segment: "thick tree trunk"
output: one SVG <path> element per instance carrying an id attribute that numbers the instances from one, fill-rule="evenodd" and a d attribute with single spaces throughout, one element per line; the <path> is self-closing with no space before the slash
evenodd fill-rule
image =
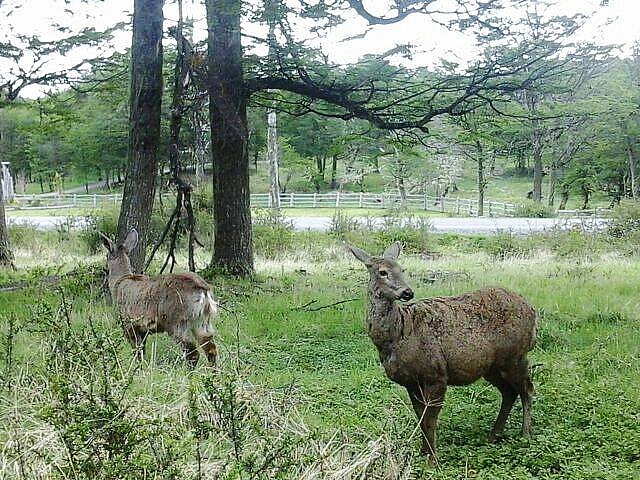
<path id="1" fill-rule="evenodd" d="M 269 192 L 272 208 L 279 210 L 280 208 L 280 193 L 279 170 L 278 154 L 277 133 L 277 115 L 274 109 L 270 109 L 267 114 L 267 123 L 268 127 L 267 136 L 267 157 L 269 169 L 270 188 Z"/>
<path id="2" fill-rule="evenodd" d="M 211 147 L 214 172 L 213 186 L 214 194 L 214 249 L 211 266 L 235 275 L 246 276 L 253 272 L 253 250 L 250 206 L 247 113 L 247 96 L 243 77 L 240 21 L 242 0 L 207 0 L 208 46 L 208 65 L 209 69 L 208 88 L 210 103 L 211 137 Z"/>
<path id="3" fill-rule="evenodd" d="M 125 176 L 123 198 L 118 227 L 118 240 L 123 241 L 128 232 L 133 228 L 137 229 L 140 241 L 130 256 L 133 272 L 141 272 L 144 266 L 145 250 L 148 240 L 148 233 L 154 198 L 158 165 L 158 150 L 160 139 L 160 124 L 162 89 L 162 70 L 163 0 L 134 0 L 132 55 L 132 69 L 130 105 L 130 138 L 128 160 Z"/>
<path id="4" fill-rule="evenodd" d="M 541 133 L 537 129 L 533 134 L 532 141 L 534 166 L 533 189 L 532 199 L 536 202 L 540 202 L 542 199 L 542 178 L 543 174 L 542 151 L 543 150 Z"/>
<path id="5" fill-rule="evenodd" d="M 13 259 L 13 255 L 10 246 L 5 214 L 5 199 L 3 183 L 3 168 L 0 162 L 0 268 L 7 267 L 14 268 Z"/>

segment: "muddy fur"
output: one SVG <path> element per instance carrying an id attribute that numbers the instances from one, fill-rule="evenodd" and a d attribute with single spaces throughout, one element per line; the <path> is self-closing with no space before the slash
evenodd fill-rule
<path id="1" fill-rule="evenodd" d="M 413 298 L 413 292 L 404 280 L 401 267 L 396 261 L 401 249 L 398 243 L 388 248 L 383 257 L 372 257 L 360 249 L 349 247 L 355 256 L 365 264 L 370 274 L 368 310 L 366 322 L 368 333 L 379 352 L 380 359 L 389 378 L 407 389 L 424 435 L 423 451 L 435 458 L 435 432 L 438 416 L 448 386 L 467 385 L 483 377 L 499 389 L 502 395 L 501 409 L 490 435 L 490 440 L 494 441 L 500 436 L 515 399 L 520 395 L 523 405 L 523 435 L 530 435 L 531 407 L 533 388 L 528 371 L 527 353 L 535 344 L 535 311 L 520 295 L 498 287 L 485 288 L 453 297 L 436 297 L 402 305 L 397 304 L 396 300 Z"/>
<path id="2" fill-rule="evenodd" d="M 217 312 L 217 306 L 207 282 L 195 273 L 165 275 L 154 278 L 143 275 L 132 274 L 127 252 L 134 248 L 137 241 L 137 234 L 130 234 L 122 245 L 115 245 L 105 236 L 105 245 L 109 252 L 107 260 L 109 268 L 109 288 L 121 321 L 125 335 L 136 351 L 138 357 L 142 359 L 146 337 L 152 333 L 166 332 L 182 347 L 188 361 L 193 364 L 197 363 L 199 355 L 198 346 L 202 349 L 211 365 L 215 365 L 217 353 L 213 338 L 215 332 L 210 320 Z"/>

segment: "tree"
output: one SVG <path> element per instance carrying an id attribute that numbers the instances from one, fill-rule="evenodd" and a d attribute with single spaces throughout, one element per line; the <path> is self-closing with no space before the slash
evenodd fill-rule
<path id="1" fill-rule="evenodd" d="M 495 105 L 507 100 L 507 95 L 548 74 L 550 70 L 540 61 L 557 53 L 558 47 L 551 43 L 513 50 L 501 48 L 490 49 L 490 54 L 476 60 L 466 69 L 452 63 L 446 63 L 437 71 L 404 68 L 390 64 L 389 57 L 409 54 L 407 47 L 399 47 L 379 56 L 367 57 L 357 65 L 345 68 L 330 63 L 320 52 L 307 48 L 294 38 L 289 19 L 293 17 L 312 19 L 316 22 L 315 30 L 329 28 L 340 22 L 344 7 L 352 9 L 372 24 L 398 22 L 409 15 L 426 14 L 442 20 L 438 14 L 449 2 L 438 0 L 412 1 L 398 0 L 391 3 L 394 7 L 388 16 L 373 16 L 360 1 L 314 2 L 281 2 L 282 11 L 278 21 L 278 44 L 274 47 L 277 62 L 265 62 L 255 55 L 245 59 L 242 50 L 241 17 L 243 0 L 207 0 L 209 90 L 214 172 L 214 213 L 215 235 L 212 265 L 237 275 L 248 275 L 254 270 L 249 205 L 246 110 L 248 101 L 266 107 L 279 99 L 273 90 L 294 93 L 295 101 L 278 101 L 275 108 L 298 116 L 312 112 L 344 120 L 363 119 L 380 128 L 419 136 L 428 130 L 429 122 L 443 114 L 461 115 L 491 101 Z M 504 27 L 504 22 L 493 15 L 501 2 L 461 1 L 455 3 L 455 26 L 488 30 Z"/>
<path id="2" fill-rule="evenodd" d="M 110 38 L 112 33 L 121 28 L 122 23 L 103 31 L 99 31 L 94 28 L 85 26 L 76 32 L 68 27 L 58 29 L 67 35 L 50 40 L 43 40 L 34 35 L 13 32 L 13 29 L 5 29 L 0 36 L 0 61 L 5 68 L 0 69 L 0 109 L 17 100 L 24 89 L 33 85 L 58 85 L 67 81 L 75 74 L 82 71 L 92 61 L 83 59 L 74 64 L 52 69 L 52 64 L 56 65 L 59 62 L 51 62 L 51 58 L 62 57 L 74 58 L 69 54 L 80 46 L 96 47 L 100 45 Z M 0 202 L 0 267 L 12 264 L 12 254 L 10 248 L 5 217 L 4 202 Z M 0 16 L 7 18 L 23 5 L 13 1 L 0 2 Z"/>
<path id="3" fill-rule="evenodd" d="M 158 152 L 160 141 L 160 131 L 162 88 L 162 72 L 163 0 L 134 0 L 133 33 L 131 56 L 130 125 L 129 149 L 122 203 L 118 225 L 118 239 L 121 243 L 131 229 L 136 228 L 140 240 L 130 256 L 133 271 L 139 273 L 143 270 L 150 221 L 155 193 L 158 168 Z"/>

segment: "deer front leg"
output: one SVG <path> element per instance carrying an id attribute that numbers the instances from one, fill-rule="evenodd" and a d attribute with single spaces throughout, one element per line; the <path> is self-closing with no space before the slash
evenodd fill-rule
<path id="1" fill-rule="evenodd" d="M 418 386 L 414 388 L 408 389 L 409 395 L 415 412 L 418 418 L 420 427 L 423 435 L 422 449 L 422 453 L 428 456 L 431 464 L 437 463 L 436 446 L 436 433 L 437 421 L 439 413 L 443 404 L 446 391 L 446 384 L 439 384 L 435 385 L 428 385 Z"/>
<path id="2" fill-rule="evenodd" d="M 198 342 L 203 351 L 206 355 L 208 362 L 210 366 L 215 368 L 216 364 L 217 356 L 217 349 L 213 339 L 213 335 L 204 334 L 202 335 L 198 335 Z"/>
<path id="3" fill-rule="evenodd" d="M 144 357 L 147 336 L 149 333 L 130 323 L 123 323 L 123 328 L 125 336 L 128 341 L 134 350 L 134 356 L 138 361 L 142 361 Z"/>

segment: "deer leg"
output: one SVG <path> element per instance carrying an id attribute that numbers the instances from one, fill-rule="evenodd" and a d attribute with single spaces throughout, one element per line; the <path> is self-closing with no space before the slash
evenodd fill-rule
<path id="1" fill-rule="evenodd" d="M 497 373 L 485 377 L 486 380 L 493 385 L 500 391 L 502 398 L 501 407 L 490 434 L 489 435 L 489 442 L 493 443 L 497 441 L 503 432 L 507 420 L 518 394 L 512 386 Z"/>
<path id="2" fill-rule="evenodd" d="M 414 410 L 419 420 L 419 424 L 423 434 L 422 453 L 428 456 L 431 464 L 437 463 L 436 446 L 436 435 L 437 419 L 443 403 L 446 391 L 446 384 L 423 386 L 408 390 Z"/>
<path id="3" fill-rule="evenodd" d="M 528 361 L 526 357 L 521 357 L 515 366 L 517 374 L 516 377 L 517 383 L 515 387 L 521 398 L 523 412 L 522 435 L 526 437 L 531 437 L 532 409 L 532 402 L 534 390 L 534 387 L 529 374 Z"/>
<path id="4" fill-rule="evenodd" d="M 217 349 L 213 339 L 213 335 L 198 335 L 198 342 L 203 351 L 207 357 L 208 362 L 211 367 L 215 367 L 217 358 Z"/>
<path id="5" fill-rule="evenodd" d="M 199 354 L 196 344 L 192 343 L 193 342 L 183 340 L 181 343 L 187 363 L 192 367 L 194 367 L 198 364 Z"/>
<path id="6" fill-rule="evenodd" d="M 128 324 L 130 325 L 124 325 L 123 328 L 125 336 L 130 344 L 134 350 L 134 355 L 137 360 L 142 361 L 144 357 L 146 341 L 149 332 L 147 332 L 134 325 Z"/>

